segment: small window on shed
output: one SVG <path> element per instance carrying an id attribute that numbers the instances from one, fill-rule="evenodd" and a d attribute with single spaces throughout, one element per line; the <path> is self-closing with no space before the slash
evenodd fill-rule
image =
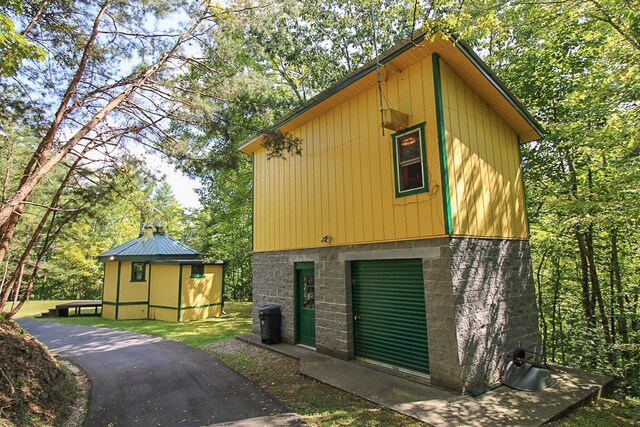
<path id="1" fill-rule="evenodd" d="M 204 276 L 204 265 L 200 264 L 196 264 L 198 265 L 191 265 L 191 278 L 203 278 Z"/>
<path id="2" fill-rule="evenodd" d="M 424 123 L 422 123 L 392 135 L 395 176 L 396 180 L 395 185 L 397 197 L 428 191 L 428 186 L 426 176 L 426 163 L 424 133 Z"/>
<path id="3" fill-rule="evenodd" d="M 146 265 L 144 262 L 133 262 L 132 264 L 131 277 L 131 282 L 141 282 L 145 281 Z"/>

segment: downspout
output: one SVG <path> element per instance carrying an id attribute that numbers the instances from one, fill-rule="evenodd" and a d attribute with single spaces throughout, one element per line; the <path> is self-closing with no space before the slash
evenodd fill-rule
<path id="1" fill-rule="evenodd" d="M 177 312 L 177 322 L 180 322 L 181 314 L 181 305 L 182 287 L 183 265 L 179 263 L 179 282 L 178 291 Z"/>

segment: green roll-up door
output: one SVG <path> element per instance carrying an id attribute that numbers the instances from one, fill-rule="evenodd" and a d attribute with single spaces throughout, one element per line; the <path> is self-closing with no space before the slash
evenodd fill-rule
<path id="1" fill-rule="evenodd" d="M 355 356 L 422 373 L 429 373 L 426 316 L 422 267 L 422 260 L 390 260 L 356 261 L 352 262 L 353 302 L 355 349 Z"/>

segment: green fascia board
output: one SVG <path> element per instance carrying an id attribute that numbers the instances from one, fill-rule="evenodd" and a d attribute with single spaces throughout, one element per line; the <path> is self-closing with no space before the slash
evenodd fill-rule
<path id="1" fill-rule="evenodd" d="M 437 33 L 418 32 L 408 39 L 392 48 L 377 60 L 370 61 L 354 72 L 320 93 L 294 110 L 270 128 L 274 131 L 302 114 L 375 70 L 380 65 L 384 65 L 432 35 Z M 481 73 L 501 94 L 532 127 L 541 136 L 545 133 L 542 127 L 498 78 L 470 47 L 456 36 L 439 31 L 444 36 L 449 38 L 452 42 L 472 63 Z M 241 147 L 254 140 L 256 135 L 243 142 Z"/>
<path id="2" fill-rule="evenodd" d="M 120 261 L 143 262 L 170 261 L 176 260 L 175 255 L 116 255 L 112 256 L 99 256 L 98 260 L 102 262 L 113 261 Z M 180 259 L 180 261 L 184 261 L 188 260 L 192 262 L 197 261 L 202 261 L 202 255 L 194 255 L 193 258 L 187 255 Z"/>
<path id="3" fill-rule="evenodd" d="M 544 129 L 522 104 L 506 87 L 502 82 L 484 62 L 473 50 L 469 45 L 462 41 L 454 39 L 454 43 L 458 48 L 483 75 L 501 94 L 528 123 L 541 137 L 545 134 Z"/>
<path id="4" fill-rule="evenodd" d="M 225 265 L 229 262 L 225 260 L 216 260 L 196 259 L 192 260 L 188 259 L 178 259 L 180 260 L 172 259 L 166 259 L 162 260 L 156 260 L 150 261 L 151 264 L 172 265 Z"/>

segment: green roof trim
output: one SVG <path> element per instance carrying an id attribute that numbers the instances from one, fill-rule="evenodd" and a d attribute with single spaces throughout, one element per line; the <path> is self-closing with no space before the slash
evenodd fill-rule
<path id="1" fill-rule="evenodd" d="M 469 45 L 462 41 L 453 41 L 456 46 L 476 67 L 484 76 L 516 110 L 541 137 L 545 133 L 542 127 L 536 120 L 526 109 L 522 104 L 506 87 L 501 81 L 472 49 Z"/>
<path id="2" fill-rule="evenodd" d="M 360 68 L 296 108 L 270 128 L 276 130 L 337 93 L 374 71 L 380 65 L 384 65 L 436 33 L 428 34 L 424 32 L 420 32 L 404 40 L 382 54 L 377 61 L 375 59 L 366 63 Z M 517 98 L 512 94 L 474 51 L 469 45 L 453 36 L 440 32 L 444 37 L 448 37 L 457 48 L 516 110 L 541 137 L 545 133 L 542 127 L 525 108 Z M 241 144 L 241 148 L 253 142 L 257 136 L 253 136 Z"/>

